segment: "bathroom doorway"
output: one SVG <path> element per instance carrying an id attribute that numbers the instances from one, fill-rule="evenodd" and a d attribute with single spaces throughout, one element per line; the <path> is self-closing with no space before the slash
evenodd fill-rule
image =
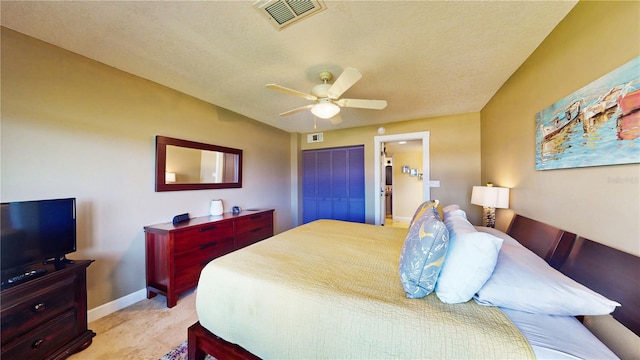
<path id="1" fill-rule="evenodd" d="M 374 136 L 375 164 L 374 172 L 375 190 L 375 219 L 376 225 L 385 225 L 388 215 L 393 219 L 408 222 L 413 212 L 409 207 L 417 208 L 413 206 L 413 202 L 418 204 L 430 198 L 429 173 L 429 132 L 419 132 L 391 135 Z M 410 163 L 404 155 L 400 156 L 400 160 L 408 163 L 398 163 L 393 153 L 401 154 L 401 145 L 412 144 L 421 152 L 421 159 L 416 163 L 415 157 Z M 387 166 L 389 159 L 391 163 L 391 185 L 387 185 Z M 410 186 L 418 186 L 423 194 L 418 194 L 419 190 L 408 193 L 402 193 Z M 402 210 L 402 216 L 394 216 L 394 204 L 396 213 Z M 387 209 L 389 202 L 391 207 L 390 211 Z M 409 171 L 403 173 L 403 167 Z M 399 142 L 407 142 L 400 145 Z"/>

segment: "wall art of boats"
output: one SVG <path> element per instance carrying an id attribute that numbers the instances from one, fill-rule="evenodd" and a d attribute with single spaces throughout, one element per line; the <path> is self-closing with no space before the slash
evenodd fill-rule
<path id="1" fill-rule="evenodd" d="M 581 114 L 581 110 L 584 105 L 584 99 L 579 100 L 574 102 L 563 112 L 558 113 L 551 121 L 551 125 L 547 126 L 542 126 L 541 130 L 542 130 L 543 139 L 547 141 L 564 130 L 568 130 L 573 127 L 573 126 Z"/>
<path id="2" fill-rule="evenodd" d="M 624 84 L 611 88 L 608 92 L 601 96 L 595 101 L 583 109 L 582 119 L 583 129 L 586 134 L 592 131 L 597 123 L 605 122 L 611 118 L 617 109 L 619 96 L 624 88 Z"/>
<path id="3" fill-rule="evenodd" d="M 617 102 L 620 113 L 617 119 L 616 125 L 617 129 L 618 139 L 623 140 L 633 140 L 640 137 L 640 79 L 636 79 L 626 84 L 624 88 L 617 99 Z"/>

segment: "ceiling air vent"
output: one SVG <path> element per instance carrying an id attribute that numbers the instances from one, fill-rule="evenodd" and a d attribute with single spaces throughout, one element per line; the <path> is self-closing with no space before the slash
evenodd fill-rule
<path id="1" fill-rule="evenodd" d="M 310 143 L 323 142 L 323 133 L 316 133 L 312 134 L 307 134 L 307 142 Z"/>
<path id="2" fill-rule="evenodd" d="M 279 30 L 283 29 L 309 16 L 326 9 L 325 5 L 322 1 L 316 0 L 261 0 L 254 2 L 253 6 L 265 17 L 266 17 L 275 28 Z"/>

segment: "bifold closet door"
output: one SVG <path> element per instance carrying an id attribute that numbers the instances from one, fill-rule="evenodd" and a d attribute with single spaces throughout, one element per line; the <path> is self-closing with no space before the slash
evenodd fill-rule
<path id="1" fill-rule="evenodd" d="M 319 219 L 331 219 L 361 222 L 365 222 L 364 181 L 364 146 L 356 146 L 356 147 L 309 150 L 303 151 L 303 222 L 307 223 Z"/>

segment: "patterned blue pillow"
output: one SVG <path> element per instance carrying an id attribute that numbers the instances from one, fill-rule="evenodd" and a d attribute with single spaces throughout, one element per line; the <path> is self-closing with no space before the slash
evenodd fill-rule
<path id="1" fill-rule="evenodd" d="M 439 218 L 436 208 L 431 208 L 419 217 L 410 227 L 402 249 L 399 265 L 400 279 L 407 298 L 422 298 L 433 291 L 446 255 L 449 236 L 446 226 Z"/>

